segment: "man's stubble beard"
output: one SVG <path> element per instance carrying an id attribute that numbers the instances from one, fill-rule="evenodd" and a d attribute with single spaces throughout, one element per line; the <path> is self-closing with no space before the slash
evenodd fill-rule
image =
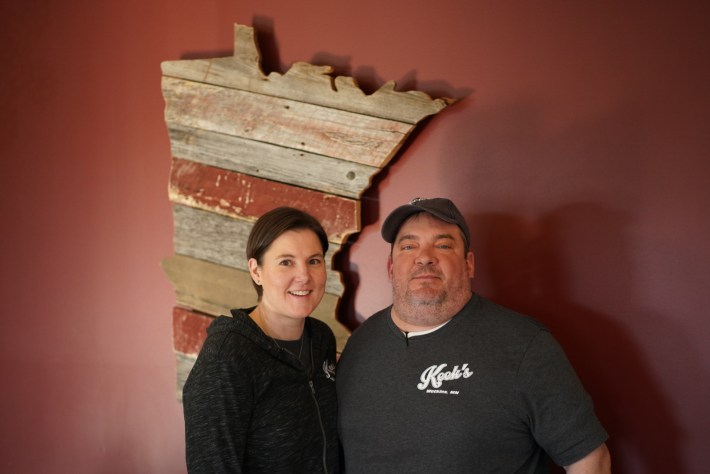
<path id="1" fill-rule="evenodd" d="M 397 283 L 395 278 L 393 282 L 393 308 L 399 318 L 409 324 L 416 326 L 428 327 L 437 326 L 449 320 L 459 312 L 468 301 L 472 294 L 468 274 L 460 276 L 460 282 L 452 287 L 443 287 L 438 290 L 426 287 L 413 290 L 409 288 L 409 281 Z"/>

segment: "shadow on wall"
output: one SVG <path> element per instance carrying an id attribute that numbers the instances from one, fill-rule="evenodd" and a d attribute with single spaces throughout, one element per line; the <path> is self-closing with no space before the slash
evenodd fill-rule
<path id="1" fill-rule="evenodd" d="M 638 275 L 635 265 L 645 265 L 649 259 L 635 247 L 636 209 L 645 210 L 644 194 L 659 170 L 649 169 L 649 152 L 645 147 L 659 130 L 652 103 L 617 93 L 596 107 L 586 107 L 582 101 L 568 106 L 560 102 L 544 107 L 533 99 L 508 103 L 491 90 L 487 102 L 450 109 L 446 156 L 437 162 L 436 182 L 446 183 L 472 228 L 476 261 L 475 290 L 504 305 L 533 316 L 546 324 L 560 341 L 595 402 L 598 414 L 610 434 L 609 442 L 615 472 L 654 473 L 685 472 L 696 432 L 687 432 L 681 400 L 691 401 L 694 406 L 704 406 L 697 385 L 704 385 L 702 358 L 691 352 L 694 341 L 673 325 L 674 315 L 654 313 L 638 290 L 644 275 Z M 656 366 L 652 363 L 671 358 L 682 362 L 676 373 L 667 364 Z M 668 283 L 682 289 L 683 282 Z"/>
<path id="2" fill-rule="evenodd" d="M 628 216 L 597 205 L 581 203 L 564 207 L 532 220 L 509 214 L 482 214 L 469 219 L 474 226 L 477 280 L 487 282 L 481 293 L 499 303 L 535 317 L 548 326 L 562 345 L 594 401 L 597 413 L 610 435 L 609 443 L 615 472 L 684 472 L 681 448 L 682 434 L 671 407 L 628 328 L 638 321 L 662 331 L 672 331 L 659 315 L 647 314 L 635 307 L 631 285 L 634 276 L 624 231 Z M 614 307 L 614 314 L 606 314 L 575 302 L 575 285 L 579 279 L 593 283 L 594 288 L 579 288 L 602 303 L 598 306 Z M 572 274 L 589 270 L 593 279 Z M 681 335 L 666 334 L 672 340 L 678 340 Z M 630 321 L 626 327 L 617 321 Z"/>

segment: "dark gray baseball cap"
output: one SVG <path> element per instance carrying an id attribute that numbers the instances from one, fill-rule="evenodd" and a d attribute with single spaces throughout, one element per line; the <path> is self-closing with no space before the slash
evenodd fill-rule
<path id="1" fill-rule="evenodd" d="M 464 237 L 464 242 L 466 251 L 470 248 L 470 233 L 466 222 L 463 216 L 451 200 L 444 198 L 414 198 L 409 204 L 403 205 L 393 210 L 385 220 L 382 227 L 381 234 L 384 240 L 389 243 L 393 243 L 401 226 L 408 218 L 414 214 L 422 212 L 426 212 L 435 217 L 448 223 L 457 225 L 460 229 Z"/>

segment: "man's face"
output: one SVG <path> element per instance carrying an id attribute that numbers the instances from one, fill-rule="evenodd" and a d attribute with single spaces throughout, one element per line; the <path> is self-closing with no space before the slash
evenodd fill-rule
<path id="1" fill-rule="evenodd" d="M 473 253 L 465 251 L 460 229 L 456 225 L 445 222 L 423 212 L 410 217 L 400 228 L 392 248 L 392 253 L 388 259 L 388 275 L 393 284 L 394 309 L 400 317 L 406 320 L 408 314 L 434 313 L 420 321 L 408 320 L 411 324 L 427 326 L 440 320 L 446 321 L 456 314 L 471 297 L 470 281 L 474 273 Z"/>

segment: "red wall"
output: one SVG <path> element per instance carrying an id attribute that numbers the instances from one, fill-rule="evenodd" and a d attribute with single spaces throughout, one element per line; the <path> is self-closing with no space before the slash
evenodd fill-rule
<path id="1" fill-rule="evenodd" d="M 593 397 L 608 431 L 616 473 L 703 472 L 710 438 L 710 354 L 706 308 L 710 306 L 709 141 L 708 12 L 689 3 L 538 2 L 436 1 L 295 2 L 290 0 L 210 1 L 74 1 L 66 2 L 3 2 L 0 10 L 2 201 L 0 373 L 0 470 L 7 472 L 183 472 L 182 412 L 174 397 L 174 361 L 171 349 L 172 290 L 157 263 L 172 253 L 172 221 L 166 194 L 170 152 L 162 115 L 160 61 L 232 54 L 232 23 L 254 24 L 259 28 L 265 67 L 283 72 L 294 61 L 331 64 L 342 74 L 354 76 L 369 92 L 391 78 L 401 87 L 457 98 L 461 101 L 429 122 L 364 197 L 363 229 L 342 265 L 355 290 L 345 312 L 351 326 L 390 302 L 384 263 L 388 249 L 378 236 L 379 223 L 391 208 L 415 196 L 445 195 L 454 199 L 470 221 L 474 238 L 477 292 L 542 319 L 559 337 Z"/>

